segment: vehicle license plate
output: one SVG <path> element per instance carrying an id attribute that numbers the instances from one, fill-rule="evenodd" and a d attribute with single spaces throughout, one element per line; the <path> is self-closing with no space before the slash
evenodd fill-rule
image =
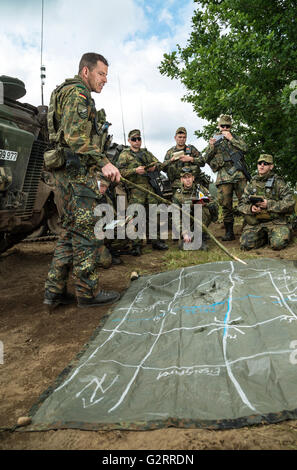
<path id="1" fill-rule="evenodd" d="M 18 152 L 14 151 L 7 150 L 1 149 L 0 150 L 0 160 L 15 161 L 16 161 L 18 156 Z"/>

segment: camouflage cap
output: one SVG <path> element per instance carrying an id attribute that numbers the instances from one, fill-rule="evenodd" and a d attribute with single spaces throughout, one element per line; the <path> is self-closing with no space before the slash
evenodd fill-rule
<path id="1" fill-rule="evenodd" d="M 273 164 L 273 156 L 269 154 L 261 154 L 258 160 L 258 162 L 263 161 L 264 161 L 270 164 Z"/>
<path id="2" fill-rule="evenodd" d="M 128 139 L 129 138 L 137 136 L 141 136 L 141 134 L 140 130 L 136 129 L 134 129 L 130 131 L 128 135 Z"/>
<path id="3" fill-rule="evenodd" d="M 175 135 L 176 135 L 180 133 L 187 134 L 186 128 L 184 127 L 179 127 L 176 131 Z"/>
<path id="4" fill-rule="evenodd" d="M 180 176 L 182 177 L 186 175 L 193 174 L 193 172 L 191 168 L 192 167 L 183 167 L 180 172 Z"/>
<path id="5" fill-rule="evenodd" d="M 219 116 L 218 123 L 220 125 L 231 125 L 232 123 L 232 119 L 230 115 L 223 115 L 223 114 Z"/>

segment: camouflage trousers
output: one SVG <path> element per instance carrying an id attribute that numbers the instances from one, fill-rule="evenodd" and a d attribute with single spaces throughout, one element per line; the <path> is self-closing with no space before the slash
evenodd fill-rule
<path id="1" fill-rule="evenodd" d="M 99 192 L 96 179 L 88 174 L 86 169 L 82 168 L 78 170 L 61 170 L 54 173 L 55 183 L 60 190 L 63 202 L 63 226 L 64 230 L 57 243 L 52 261 L 45 284 L 45 289 L 53 293 L 60 293 L 65 292 L 69 273 L 71 268 L 75 282 L 75 289 L 77 297 L 91 298 L 95 295 L 99 282 L 99 270 L 101 266 L 111 263 L 111 256 L 103 241 L 95 237 L 94 228 L 98 218 L 94 216 L 94 209 L 103 199 Z"/>
<path id="2" fill-rule="evenodd" d="M 239 200 L 242 196 L 246 185 L 246 179 L 241 179 L 236 182 L 223 184 L 219 184 L 217 187 L 217 196 L 219 204 L 222 206 L 223 222 L 226 223 L 233 223 L 234 221 L 233 202 L 233 198 L 234 192 Z"/>
<path id="3" fill-rule="evenodd" d="M 284 224 L 276 224 L 272 222 L 261 223 L 257 225 L 246 225 L 243 230 L 240 240 L 240 248 L 244 250 L 248 250 L 261 247 L 267 243 L 275 250 L 280 250 L 286 247 L 290 240 L 291 234 L 291 230 L 289 226 Z"/>
<path id="4" fill-rule="evenodd" d="M 149 204 L 158 204 L 158 199 L 152 195 L 133 188 L 129 193 L 128 202 L 129 206 L 133 204 L 139 204 L 145 207 L 146 213 L 146 237 L 149 241 L 149 222 L 150 224 L 149 215 Z M 143 241 L 141 238 L 137 238 L 134 240 L 132 240 L 132 247 L 142 246 Z M 159 221 L 158 220 L 157 235 L 157 240 L 160 241 L 160 230 L 161 230 Z M 149 190 L 149 191 L 153 192 L 152 186 L 143 186 L 144 188 Z"/>

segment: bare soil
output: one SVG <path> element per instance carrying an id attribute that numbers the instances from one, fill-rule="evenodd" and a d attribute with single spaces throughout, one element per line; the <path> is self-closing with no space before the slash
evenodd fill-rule
<path id="1" fill-rule="evenodd" d="M 166 428 L 152 431 L 94 431 L 64 430 L 40 432 L 12 432 L 19 416 L 25 416 L 41 394 L 49 387 L 64 368 L 68 365 L 87 342 L 109 307 L 86 309 L 78 308 L 74 305 L 58 308 L 50 315 L 43 305 L 44 284 L 53 253 L 55 242 L 35 243 L 25 242 L 18 245 L 0 256 L 0 287 L 1 291 L 0 314 L 0 339 L 4 346 L 4 363 L 0 365 L 0 449 L 11 450 L 217 450 L 297 450 L 297 421 L 286 421 L 276 424 L 255 426 L 229 430 L 187 429 Z M 102 269 L 101 286 L 105 290 L 113 289 L 123 291 L 129 287 L 131 272 L 135 270 L 143 273 L 164 271 L 164 253 L 147 248 L 142 257 L 122 256 L 123 264 L 107 270 Z M 280 252 L 275 252 L 268 248 L 252 251 L 253 255 L 273 258 L 296 259 L 296 241 Z M 219 237 L 223 232 L 222 227 L 217 224 L 212 226 L 213 233 Z M 228 249 L 238 248 L 238 228 L 236 240 L 225 244 Z M 73 292 L 73 284 L 70 280 L 69 290 Z"/>

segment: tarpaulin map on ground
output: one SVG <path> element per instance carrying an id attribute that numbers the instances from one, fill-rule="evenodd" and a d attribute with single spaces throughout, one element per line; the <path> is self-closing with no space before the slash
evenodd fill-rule
<path id="1" fill-rule="evenodd" d="M 231 261 L 204 264 L 142 277 L 133 282 L 122 298 L 112 309 L 102 327 L 92 339 L 80 357 L 59 378 L 53 388 L 48 390 L 34 408 L 31 429 L 53 429 L 66 428 L 93 429 L 149 429 L 169 426 L 227 428 L 297 418 L 297 274 L 295 262 L 269 259 L 246 260 L 247 266 Z"/>

